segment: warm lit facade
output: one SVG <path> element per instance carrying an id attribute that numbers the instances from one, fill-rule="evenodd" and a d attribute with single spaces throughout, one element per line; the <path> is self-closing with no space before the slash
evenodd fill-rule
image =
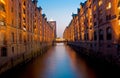
<path id="1" fill-rule="evenodd" d="M 41 46 L 43 46 L 44 44 L 44 42 L 46 42 L 45 45 L 49 45 L 51 44 L 55 36 L 50 34 L 54 34 L 53 30 L 48 23 L 47 20 L 44 19 L 42 15 L 42 9 L 41 7 L 37 7 L 37 0 L 0 0 L 0 57 L 9 57 L 18 56 L 22 54 L 28 54 L 32 52 L 36 52 L 40 50 Z"/>
<path id="2" fill-rule="evenodd" d="M 52 20 L 48 21 L 48 22 L 53 29 L 55 38 L 57 37 L 56 30 L 56 21 Z"/>
<path id="3" fill-rule="evenodd" d="M 72 19 L 69 25 L 70 26 L 67 26 L 63 34 L 63 38 L 70 42 L 76 41 L 75 40 L 75 31 L 74 27 L 75 29 L 74 24 L 74 20 Z M 75 16 L 76 16 L 76 15 L 75 14 Z"/>
<path id="4" fill-rule="evenodd" d="M 70 37 L 68 36 L 72 35 L 67 33 L 74 33 L 74 43 L 75 41 L 77 42 L 78 40 L 82 47 L 83 47 L 94 50 L 96 52 L 101 53 L 105 55 L 112 55 L 113 57 L 119 54 L 120 54 L 120 0 L 88 0 L 84 3 L 81 3 L 80 6 L 80 10 L 78 10 L 77 16 L 73 17 L 74 22 L 72 26 L 73 26 L 74 30 L 75 31 L 68 31 L 72 29 L 70 27 L 71 23 L 68 27 L 67 26 L 64 32 L 64 38 L 68 40 L 69 42 Z M 77 23 L 78 21 L 78 25 Z"/>

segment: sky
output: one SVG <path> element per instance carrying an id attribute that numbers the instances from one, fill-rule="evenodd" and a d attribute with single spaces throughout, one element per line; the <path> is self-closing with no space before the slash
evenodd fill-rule
<path id="1" fill-rule="evenodd" d="M 87 1 L 85 0 L 38 0 L 38 6 L 41 6 L 42 8 L 42 13 L 45 13 L 48 21 L 51 19 L 52 19 L 57 22 L 57 37 L 62 37 L 63 35 L 64 29 L 65 31 L 66 26 L 68 26 L 72 18 L 72 13 L 77 13 L 77 8 L 81 7 L 80 6 L 80 3 L 83 2 Z"/>

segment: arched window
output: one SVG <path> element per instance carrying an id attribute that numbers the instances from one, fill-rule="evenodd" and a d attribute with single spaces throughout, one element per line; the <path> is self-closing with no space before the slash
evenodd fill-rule
<path id="1" fill-rule="evenodd" d="M 102 29 L 100 29 L 99 32 L 99 40 L 104 40 L 104 33 Z"/>
<path id="2" fill-rule="evenodd" d="M 96 42 L 97 38 L 97 34 L 95 30 L 94 35 L 94 39 Z"/>
<path id="3" fill-rule="evenodd" d="M 27 42 L 25 34 L 23 37 L 24 41 L 25 44 Z"/>
<path id="4" fill-rule="evenodd" d="M 4 4 L 0 2 L 0 9 L 1 11 L 5 11 L 5 5 Z"/>
<path id="5" fill-rule="evenodd" d="M 16 41 L 14 40 L 14 36 L 15 36 L 13 32 L 11 34 L 11 38 L 12 42 Z"/>
<path id="6" fill-rule="evenodd" d="M 84 34 L 84 40 L 86 40 L 86 34 Z"/>
<path id="7" fill-rule="evenodd" d="M 4 32 L 0 32 L 0 42 L 1 44 L 5 44 L 6 43 L 5 38 L 5 33 Z"/>
<path id="8" fill-rule="evenodd" d="M 106 30 L 106 39 L 108 40 L 112 40 L 112 31 L 110 27 L 109 26 Z"/>
<path id="9" fill-rule="evenodd" d="M 2 47 L 1 50 L 1 56 L 3 57 L 7 56 L 7 48 L 6 47 Z"/>
<path id="10" fill-rule="evenodd" d="M 87 32 L 86 36 L 86 40 L 89 40 L 89 34 Z"/>

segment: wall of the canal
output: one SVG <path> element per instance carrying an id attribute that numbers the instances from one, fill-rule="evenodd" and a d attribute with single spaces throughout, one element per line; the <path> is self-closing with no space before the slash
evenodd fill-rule
<path id="1" fill-rule="evenodd" d="M 36 57 L 41 55 L 45 53 L 46 51 L 47 53 L 47 50 L 53 45 L 51 44 L 47 45 L 49 44 L 42 44 L 40 48 L 39 46 L 39 49 L 36 50 L 31 52 L 27 52 L 22 54 L 18 56 L 12 57 L 8 58 L 10 57 L 6 58 L 2 58 L 2 60 L 0 62 L 0 74 L 4 73 L 5 72 L 16 67 L 18 67 L 31 61 L 32 59 L 36 58 Z"/>
<path id="2" fill-rule="evenodd" d="M 85 47 L 83 47 L 79 44 L 74 43 L 76 42 L 68 42 L 67 45 L 68 45 L 73 49 L 79 54 L 85 57 L 89 57 L 92 58 L 97 59 L 108 62 L 109 63 L 120 67 L 120 58 L 113 58 L 113 56 L 111 55 L 104 55 L 104 53 L 92 50 L 92 49 Z M 118 57 L 117 55 L 116 57 Z"/>

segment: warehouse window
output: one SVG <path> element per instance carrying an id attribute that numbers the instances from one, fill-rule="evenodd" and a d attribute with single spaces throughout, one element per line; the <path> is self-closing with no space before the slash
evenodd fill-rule
<path id="1" fill-rule="evenodd" d="M 109 26 L 106 30 L 107 38 L 107 40 L 112 40 L 112 31 L 110 27 Z"/>
<path id="2" fill-rule="evenodd" d="M 14 33 L 11 33 L 11 38 L 13 43 L 15 41 L 14 38 Z"/>
<path id="3" fill-rule="evenodd" d="M 1 50 L 1 56 L 3 57 L 7 56 L 7 48 L 6 47 L 2 47 Z"/>
<path id="4" fill-rule="evenodd" d="M 0 11 L 4 11 L 5 13 L 5 5 L 2 3 L 0 3 Z"/>
<path id="5" fill-rule="evenodd" d="M 98 33 L 94 32 L 94 39 L 96 42 L 97 38 L 97 34 Z"/>
<path id="6" fill-rule="evenodd" d="M 100 29 L 99 32 L 99 40 L 104 40 L 104 34 L 103 30 Z"/>
<path id="7" fill-rule="evenodd" d="M 111 9 L 111 5 L 112 7 L 111 3 L 112 2 L 108 2 L 106 9 Z"/>
<path id="8" fill-rule="evenodd" d="M 101 1 L 103 0 L 99 0 L 99 6 L 101 6 L 103 2 Z"/>

